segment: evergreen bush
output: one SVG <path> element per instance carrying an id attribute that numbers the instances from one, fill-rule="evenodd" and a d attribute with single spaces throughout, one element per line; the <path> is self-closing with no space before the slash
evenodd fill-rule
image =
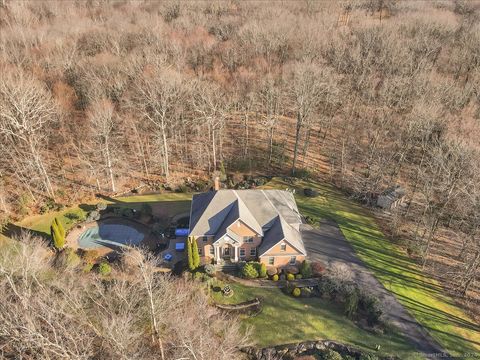
<path id="1" fill-rule="evenodd" d="M 246 278 L 251 279 L 258 278 L 259 274 L 257 270 L 255 265 L 250 262 L 248 263 L 246 263 L 242 270 L 242 275 Z"/>
<path id="2" fill-rule="evenodd" d="M 312 270 L 310 262 L 309 262 L 306 260 L 304 260 L 301 265 L 300 272 L 302 274 L 303 278 L 310 278 L 312 275 Z"/>
<path id="3" fill-rule="evenodd" d="M 194 269 L 197 269 L 200 265 L 200 258 L 197 241 L 196 240 L 195 238 L 192 238 L 192 257 L 193 265 Z"/>
<path id="4" fill-rule="evenodd" d="M 267 269 L 265 264 L 263 263 L 261 263 L 260 266 L 260 268 L 258 272 L 259 272 L 259 277 L 262 278 L 266 278 L 267 276 Z"/>
<path id="5" fill-rule="evenodd" d="M 58 250 L 62 249 L 64 247 L 65 243 L 65 231 L 62 224 L 61 223 L 57 218 L 55 218 L 52 223 L 50 228 L 51 232 L 51 236 L 54 247 Z"/>

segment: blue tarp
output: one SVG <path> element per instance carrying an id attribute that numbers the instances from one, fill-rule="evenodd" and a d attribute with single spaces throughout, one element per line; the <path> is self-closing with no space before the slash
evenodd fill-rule
<path id="1" fill-rule="evenodd" d="M 181 236 L 179 237 L 188 236 L 189 233 L 189 229 L 187 228 L 177 228 L 175 231 L 175 236 Z"/>
<path id="2" fill-rule="evenodd" d="M 178 251 L 184 251 L 185 247 L 185 243 L 176 243 L 175 246 L 175 250 Z"/>

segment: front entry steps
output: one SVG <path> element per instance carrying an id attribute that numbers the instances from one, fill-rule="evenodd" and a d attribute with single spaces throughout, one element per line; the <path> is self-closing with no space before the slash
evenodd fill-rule
<path id="1" fill-rule="evenodd" d="M 225 262 L 221 263 L 215 264 L 215 267 L 216 271 L 220 271 L 226 273 L 232 273 L 237 271 L 238 269 L 238 263 Z"/>

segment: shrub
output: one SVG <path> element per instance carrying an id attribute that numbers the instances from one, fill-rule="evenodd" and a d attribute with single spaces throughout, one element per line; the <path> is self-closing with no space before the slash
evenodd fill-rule
<path id="1" fill-rule="evenodd" d="M 322 297 L 324 298 L 331 299 L 335 298 L 336 295 L 340 286 L 338 282 L 338 281 L 329 277 L 324 277 L 319 283 L 318 288 Z"/>
<path id="2" fill-rule="evenodd" d="M 69 268 L 73 268 L 77 267 L 80 263 L 81 262 L 80 258 L 72 248 L 66 248 L 61 251 L 57 252 L 57 253 L 54 259 L 54 263 L 55 267 L 63 269 Z"/>
<path id="3" fill-rule="evenodd" d="M 325 266 L 320 262 L 312 262 L 311 264 L 312 276 L 316 276 L 317 277 L 323 275 L 323 274 L 325 271 Z"/>
<path id="4" fill-rule="evenodd" d="M 80 255 L 85 263 L 90 264 L 94 264 L 99 256 L 100 256 L 99 252 L 96 250 L 81 250 Z"/>
<path id="5" fill-rule="evenodd" d="M 346 264 L 340 262 L 336 262 L 331 266 L 330 271 L 331 275 L 335 278 L 342 281 L 350 281 L 352 280 L 354 276 L 353 272 L 350 267 Z"/>
<path id="6" fill-rule="evenodd" d="M 301 296 L 304 297 L 311 297 L 312 295 L 312 290 L 309 288 L 304 287 L 306 288 L 301 288 Z"/>
<path id="7" fill-rule="evenodd" d="M 377 298 L 376 298 L 371 295 L 368 295 L 363 297 L 362 301 L 364 310 L 366 311 L 367 317 L 367 321 L 370 326 L 372 326 L 379 323 L 381 317 L 383 313 L 383 311 L 379 302 Z"/>
<path id="8" fill-rule="evenodd" d="M 322 358 L 324 360 L 342 360 L 342 356 L 337 352 L 331 349 L 328 349 L 323 353 Z"/>
<path id="9" fill-rule="evenodd" d="M 97 204 L 96 207 L 97 211 L 103 211 L 107 209 L 107 204 L 103 202 L 101 202 Z"/>
<path id="10" fill-rule="evenodd" d="M 298 279 L 302 279 L 303 278 L 302 274 L 298 274 L 294 276 L 296 277 L 294 278 Z"/>
<path id="11" fill-rule="evenodd" d="M 295 297 L 300 297 L 301 293 L 301 292 L 300 288 L 297 288 L 297 287 L 293 289 L 292 294 Z"/>
<path id="12" fill-rule="evenodd" d="M 317 219 L 314 217 L 310 216 L 306 216 L 305 219 L 307 224 L 311 225 L 315 225 L 317 223 Z"/>
<path id="13" fill-rule="evenodd" d="M 196 240 L 195 238 L 192 238 L 192 257 L 193 265 L 194 269 L 197 269 L 200 265 L 200 259 L 197 241 Z"/>
<path id="14" fill-rule="evenodd" d="M 52 223 L 50 228 L 51 232 L 51 236 L 54 247 L 58 250 L 62 249 L 64 247 L 65 243 L 65 231 L 62 224 L 61 223 L 58 219 L 59 218 L 55 218 Z"/>
<path id="15" fill-rule="evenodd" d="M 122 211 L 122 215 L 125 217 L 129 218 L 133 218 L 135 213 L 133 209 L 129 208 L 124 208 Z"/>
<path id="16" fill-rule="evenodd" d="M 189 237 L 186 242 L 187 252 L 187 259 L 188 269 L 191 271 L 195 270 L 195 268 L 193 259 L 192 242 L 193 244 L 192 238 Z"/>
<path id="17" fill-rule="evenodd" d="M 106 262 L 103 262 L 99 264 L 98 269 L 99 274 L 103 275 L 104 276 L 108 276 L 111 272 L 112 270 L 110 265 Z"/>
<path id="18" fill-rule="evenodd" d="M 180 184 L 182 185 L 179 185 L 177 189 L 176 188 L 175 192 L 180 193 L 185 193 L 189 192 L 190 188 L 185 184 Z"/>
<path id="19" fill-rule="evenodd" d="M 192 274 L 193 279 L 199 281 L 206 281 L 208 277 L 208 275 L 199 271 L 197 271 Z"/>
<path id="20" fill-rule="evenodd" d="M 211 276 L 215 274 L 216 270 L 215 271 L 215 266 L 211 264 L 206 264 L 204 267 L 205 273 Z"/>
<path id="21" fill-rule="evenodd" d="M 279 280 L 279 275 L 278 274 L 274 274 L 272 277 L 272 281 L 274 281 L 275 282 Z"/>
<path id="22" fill-rule="evenodd" d="M 294 275 L 290 273 L 288 273 L 287 276 L 287 280 L 289 281 L 293 281 L 295 279 L 295 275 Z"/>
<path id="23" fill-rule="evenodd" d="M 94 265 L 93 263 L 87 263 L 83 268 L 83 272 L 88 273 L 91 271 Z"/>
<path id="24" fill-rule="evenodd" d="M 297 178 L 303 179 L 305 180 L 311 177 L 311 174 L 309 170 L 305 169 L 296 169 L 295 172 L 294 176 Z"/>
<path id="25" fill-rule="evenodd" d="M 312 275 L 312 270 L 310 262 L 309 262 L 306 260 L 304 260 L 301 265 L 300 272 L 302 274 L 303 278 L 310 278 Z"/>
<path id="26" fill-rule="evenodd" d="M 81 260 L 79 256 L 75 251 L 74 249 L 68 248 L 66 250 L 66 263 L 67 267 L 71 268 L 75 268 L 76 267 L 80 264 Z"/>
<path id="27" fill-rule="evenodd" d="M 310 188 L 305 188 L 304 191 L 304 195 L 308 197 L 314 197 L 318 196 L 318 191 L 315 190 Z"/>
<path id="28" fill-rule="evenodd" d="M 267 276 L 267 269 L 265 264 L 263 263 L 261 263 L 260 266 L 260 268 L 258 272 L 259 273 L 259 277 L 262 278 L 268 277 Z"/>
<path id="29" fill-rule="evenodd" d="M 100 219 L 100 213 L 96 210 L 92 210 L 94 211 L 89 212 L 86 219 L 88 222 L 92 221 L 96 221 Z"/>
<path id="30" fill-rule="evenodd" d="M 242 275 L 246 278 L 252 279 L 254 278 L 258 278 L 259 274 L 257 270 L 255 265 L 250 262 L 246 264 L 245 265 L 242 270 Z"/>
<path id="31" fill-rule="evenodd" d="M 356 314 L 358 309 L 359 299 L 358 290 L 354 288 L 354 289 L 347 294 L 346 294 L 344 306 L 344 311 L 345 315 L 349 318 L 353 318 Z"/>

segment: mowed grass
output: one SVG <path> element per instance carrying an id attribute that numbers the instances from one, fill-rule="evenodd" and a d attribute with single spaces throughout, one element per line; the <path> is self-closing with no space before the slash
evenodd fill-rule
<path id="1" fill-rule="evenodd" d="M 377 344 L 381 346 L 381 354 L 386 355 L 396 355 L 403 359 L 422 359 L 410 346 L 403 337 L 395 333 L 383 335 L 377 335 L 361 329 L 343 315 L 343 306 L 315 297 L 309 298 L 296 298 L 285 294 L 279 289 L 256 288 L 248 287 L 238 284 L 230 284 L 235 294 L 229 298 L 224 298 L 220 292 L 212 292 L 213 299 L 218 303 L 227 303 L 234 304 L 252 299 L 256 297 L 261 299 L 262 312 L 255 316 L 241 315 L 242 327 L 251 329 L 253 335 L 252 337 L 258 346 L 263 347 L 311 340 L 326 339 L 334 340 L 355 346 L 366 351 L 374 351 Z"/>
<path id="2" fill-rule="evenodd" d="M 446 351 L 455 356 L 465 356 L 465 354 L 480 354 L 480 327 L 471 320 L 454 302 L 450 297 L 446 296 L 437 282 L 424 275 L 418 265 L 404 253 L 401 248 L 387 240 L 379 229 L 373 218 L 366 210 L 349 200 L 333 187 L 316 183 L 311 181 L 304 181 L 297 184 L 296 201 L 302 214 L 319 218 L 328 217 L 334 219 L 339 225 L 345 237 L 352 245 L 360 258 L 386 288 L 393 293 L 403 305 L 443 347 Z M 302 195 L 304 187 L 310 187 L 319 190 L 321 196 L 314 198 L 308 198 Z M 286 188 L 287 184 L 278 179 L 275 179 L 267 185 L 273 188 Z"/>

